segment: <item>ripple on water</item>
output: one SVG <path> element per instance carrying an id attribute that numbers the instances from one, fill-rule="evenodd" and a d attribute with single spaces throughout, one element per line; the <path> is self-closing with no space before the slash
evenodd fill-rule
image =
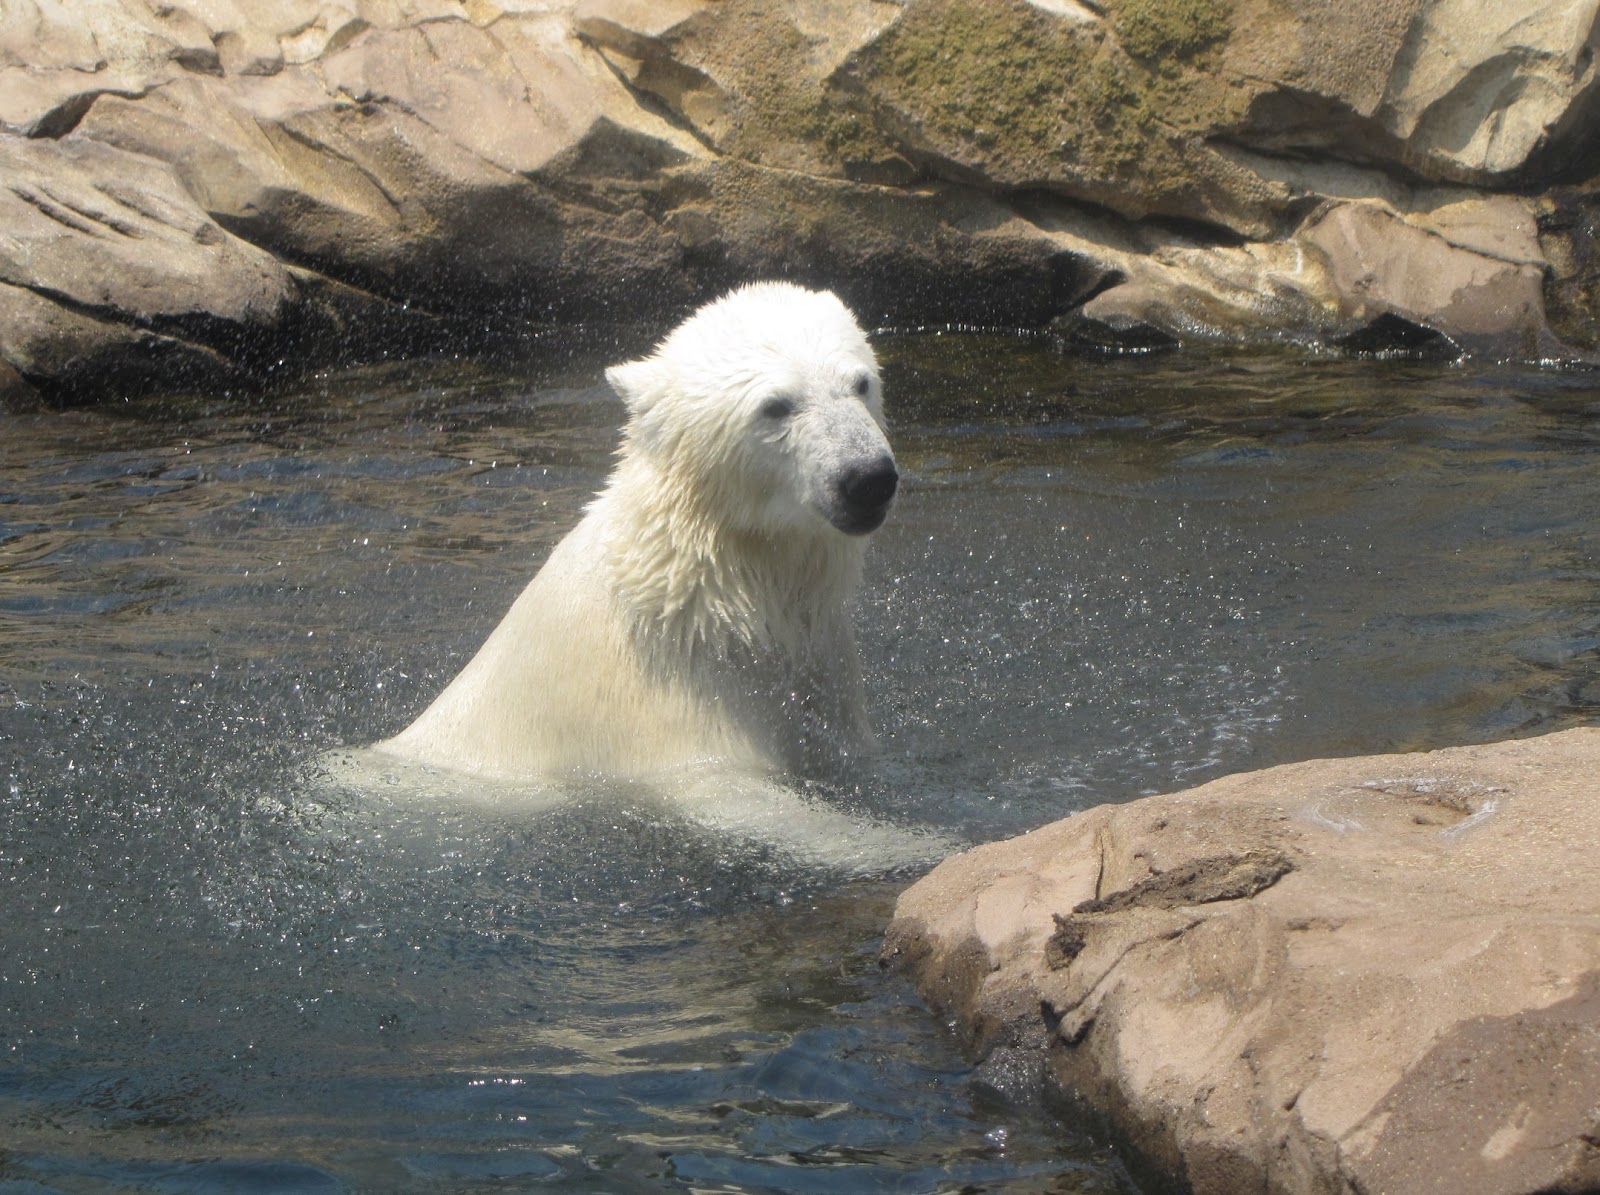
<path id="1" fill-rule="evenodd" d="M 11 420 L 0 446 L 8 518 L 0 528 L 0 1124 L 0 1185 L 108 1190 L 299 1189 L 450 1190 L 541 1185 L 577 1190 L 1130 1190 L 1115 1159 L 1085 1131 L 976 1079 L 942 1026 L 872 956 L 896 885 L 852 882 L 716 838 L 625 793 L 594 794 L 531 819 L 438 809 L 412 815 L 306 784 L 307 762 L 331 747 L 392 734 L 459 668 L 610 469 L 619 408 L 593 388 L 608 351 L 540 366 L 539 383 L 413 365 L 323 379 L 264 413 L 208 398 Z M 1483 739 L 1593 721 L 1600 704 L 1596 388 L 1586 375 L 1277 357 L 1081 363 L 1037 339 L 893 336 L 881 342 L 905 492 L 873 551 L 858 620 L 883 761 L 857 788 L 825 794 L 853 812 L 917 818 L 972 839 L 999 837 L 1094 804 L 1291 759 Z"/>

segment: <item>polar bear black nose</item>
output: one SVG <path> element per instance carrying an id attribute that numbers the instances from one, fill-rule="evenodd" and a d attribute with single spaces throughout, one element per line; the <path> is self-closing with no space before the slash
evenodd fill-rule
<path id="1" fill-rule="evenodd" d="M 894 496 L 898 483 L 898 474 L 893 461 L 886 456 L 865 466 L 852 466 L 845 474 L 840 483 L 841 492 L 848 506 L 855 510 L 872 510 L 886 505 Z"/>
<path id="2" fill-rule="evenodd" d="M 838 523 L 840 529 L 853 534 L 862 534 L 874 530 L 883 522 L 898 485 L 898 473 L 892 458 L 885 456 L 866 463 L 849 466 L 840 477 L 837 486 L 844 517 Z"/>

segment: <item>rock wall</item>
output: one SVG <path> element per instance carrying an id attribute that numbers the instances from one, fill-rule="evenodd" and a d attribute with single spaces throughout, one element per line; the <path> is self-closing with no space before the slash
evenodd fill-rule
<path id="1" fill-rule="evenodd" d="M 1104 807 L 947 860 L 900 897 L 884 958 L 909 969 L 930 1002 L 957 1021 L 1000 1086 L 1043 1079 L 1107 1119 L 1156 1189 L 1203 1195 L 1517 1195 L 1600 1191 L 1600 876 L 1592 855 L 1600 834 L 1600 729 L 1577 729 L 1537 739 L 1416 754 L 1302 763 L 1220 780 L 1188 792 Z"/>
<path id="2" fill-rule="evenodd" d="M 1600 171 L 1594 58 L 1598 0 L 1348 0 L 1334 11 L 1325 0 L 575 0 L 99 0 L 84 4 L 13 0 L 0 16 L 0 387 L 69 401 L 156 387 L 232 385 L 338 357 L 491 341 L 543 320 L 664 317 L 735 279 L 780 274 L 837 286 L 871 321 L 1045 326 L 1092 346 L 1263 338 L 1525 357 L 1579 357 L 1596 346 L 1589 177 Z"/>

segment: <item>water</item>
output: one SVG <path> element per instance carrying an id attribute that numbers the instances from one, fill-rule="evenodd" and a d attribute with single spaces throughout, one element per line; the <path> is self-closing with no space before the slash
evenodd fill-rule
<path id="1" fill-rule="evenodd" d="M 619 410 L 597 382 L 600 366 L 637 347 L 599 341 L 550 347 L 516 379 L 461 364 L 404 364 L 317 379 L 267 405 L 221 396 L 9 418 L 0 431 L 0 1191 L 501 1190 L 864 1192 L 1131 1190 L 1112 1153 L 1078 1124 L 973 1074 L 949 1032 L 873 956 L 898 883 L 831 876 L 705 833 L 623 796 L 582 800 L 534 819 L 446 809 L 434 817 L 329 795 L 306 781 L 318 752 L 398 730 L 465 661 L 606 472 Z M 920 819 L 973 841 L 1005 836 L 1082 808 L 1291 759 L 1485 740 L 1592 722 L 1600 705 L 1600 378 L 1584 373 L 1277 356 L 1074 361 L 1037 339 L 922 334 L 881 339 L 905 494 L 874 549 L 859 618 L 882 765 L 844 804 Z"/>

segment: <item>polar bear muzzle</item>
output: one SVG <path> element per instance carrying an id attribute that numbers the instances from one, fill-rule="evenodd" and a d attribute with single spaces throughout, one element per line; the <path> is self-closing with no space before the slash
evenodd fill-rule
<path id="1" fill-rule="evenodd" d="M 898 487 L 898 472 L 892 457 L 885 455 L 869 461 L 852 463 L 844 469 L 835 484 L 835 501 L 828 515 L 830 522 L 839 530 L 850 535 L 863 535 L 875 531 L 884 522 Z"/>

